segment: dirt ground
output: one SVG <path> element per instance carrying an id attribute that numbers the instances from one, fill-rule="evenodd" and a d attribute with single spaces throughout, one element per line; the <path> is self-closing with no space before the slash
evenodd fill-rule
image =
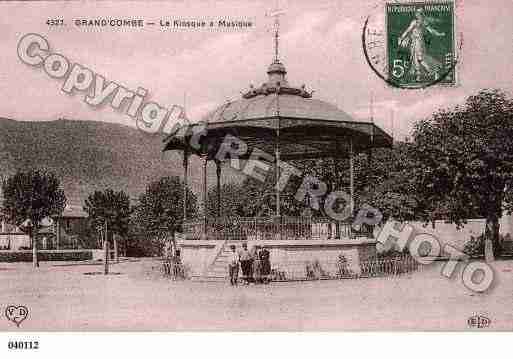
<path id="1" fill-rule="evenodd" d="M 232 287 L 227 283 L 207 283 L 188 281 L 173 281 L 163 277 L 159 271 L 159 261 L 152 259 L 137 259 L 114 264 L 111 269 L 116 274 L 107 276 L 83 274 L 90 272 L 101 272 L 102 266 L 98 264 L 43 262 L 38 270 L 33 270 L 30 263 L 0 263 L 0 331 L 82 331 L 103 330 L 126 331 L 227 330 L 261 331 L 268 330 L 470 330 L 466 320 L 473 315 L 480 314 L 492 319 L 489 329 L 472 329 L 477 330 L 513 330 L 513 261 L 498 261 L 494 264 L 496 279 L 494 287 L 485 294 L 474 293 L 462 285 L 459 272 L 451 279 L 440 276 L 441 262 L 424 267 L 420 272 L 393 278 L 274 283 L 268 285 Z M 30 311 L 29 317 L 18 328 L 3 315 L 7 305 L 26 305 Z"/>

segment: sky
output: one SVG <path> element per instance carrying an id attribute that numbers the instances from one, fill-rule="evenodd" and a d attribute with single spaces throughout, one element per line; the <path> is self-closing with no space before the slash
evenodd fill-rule
<path id="1" fill-rule="evenodd" d="M 273 58 L 273 19 L 267 15 L 276 5 L 268 1 L 218 1 L 77 2 L 0 3 L 0 96 L 0 117 L 30 121 L 46 121 L 61 118 L 112 122 L 133 126 L 134 122 L 125 114 L 107 107 L 95 108 L 85 103 L 83 93 L 68 95 L 61 90 L 63 80 L 50 78 L 41 68 L 35 68 L 22 63 L 17 55 L 17 45 L 22 36 L 28 33 L 42 34 L 48 41 L 52 51 L 63 55 L 73 63 L 79 63 L 110 80 L 134 90 L 141 86 L 149 91 L 146 101 L 154 101 L 166 107 L 185 104 L 188 117 L 194 120 L 228 100 L 235 100 L 252 84 L 259 85 L 266 80 L 266 70 Z M 500 88 L 511 94 L 513 90 L 512 74 L 513 52 L 513 2 L 509 0 L 457 0 L 457 37 L 463 40 L 457 72 L 458 84 L 453 87 L 432 87 L 422 90 L 402 90 L 389 87 L 371 71 L 363 55 L 361 34 L 365 19 L 381 8 L 382 0 L 336 1 L 291 1 L 279 0 L 278 5 L 285 13 L 281 16 L 280 59 L 286 66 L 289 83 L 315 90 L 314 97 L 334 104 L 357 119 L 366 120 L 370 115 L 370 103 L 373 96 L 374 122 L 399 140 L 409 136 L 414 122 L 441 108 L 450 107 L 463 102 L 465 98 L 483 88 Z M 222 30 L 194 29 L 172 30 L 158 26 L 160 19 L 224 19 L 250 21 L 255 25 L 251 28 Z M 156 26 L 140 28 L 95 28 L 74 26 L 74 19 L 133 18 L 157 22 Z M 47 19 L 63 19 L 66 26 L 48 26 Z"/>

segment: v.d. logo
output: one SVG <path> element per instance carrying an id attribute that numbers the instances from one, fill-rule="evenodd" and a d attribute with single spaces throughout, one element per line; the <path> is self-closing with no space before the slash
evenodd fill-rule
<path id="1" fill-rule="evenodd" d="M 13 322 L 19 327 L 22 322 L 28 317 L 29 311 L 27 307 L 22 305 L 20 306 L 15 306 L 11 305 L 7 307 L 5 311 L 5 315 L 8 320 Z"/>

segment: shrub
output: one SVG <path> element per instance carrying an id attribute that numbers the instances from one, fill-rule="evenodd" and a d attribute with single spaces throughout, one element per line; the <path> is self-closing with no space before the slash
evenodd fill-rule
<path id="1" fill-rule="evenodd" d="M 271 281 L 282 281 L 287 280 L 286 272 L 285 271 L 281 271 L 275 268 L 274 267 L 271 271 L 270 278 Z"/>
<path id="2" fill-rule="evenodd" d="M 337 276 L 341 277 L 345 277 L 351 275 L 351 272 L 348 266 L 348 262 L 346 257 L 342 254 L 341 253 L 338 257 L 337 264 Z"/>
<path id="3" fill-rule="evenodd" d="M 329 273 L 326 272 L 322 267 L 318 259 L 316 259 L 312 262 L 307 262 L 306 265 L 306 273 L 307 279 L 314 279 L 329 278 Z"/>
<path id="4" fill-rule="evenodd" d="M 471 257 L 477 257 L 484 256 L 484 250 L 485 246 L 484 241 L 484 235 L 477 236 L 479 237 L 470 236 L 470 240 L 466 242 L 463 248 L 463 252 Z"/>
<path id="5" fill-rule="evenodd" d="M 409 255 L 409 251 L 407 246 L 402 250 L 404 251 L 397 251 L 399 250 L 393 248 L 389 250 L 382 252 L 376 254 L 376 258 L 379 259 L 395 258 L 400 257 L 404 255 Z"/>

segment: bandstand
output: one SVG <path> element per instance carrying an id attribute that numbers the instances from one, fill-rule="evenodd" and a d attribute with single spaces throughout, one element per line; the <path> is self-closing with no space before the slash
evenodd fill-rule
<path id="1" fill-rule="evenodd" d="M 255 153 L 259 153 L 258 160 L 266 162 L 275 174 L 274 178 L 278 181 L 287 161 L 307 159 L 332 159 L 334 167 L 342 160 L 349 160 L 350 184 L 349 189 L 351 213 L 355 214 L 354 201 L 354 156 L 362 152 L 371 153 L 372 148 L 392 147 L 393 138 L 371 121 L 365 122 L 355 120 L 349 115 L 332 104 L 314 98 L 305 86 L 295 87 L 287 82 L 285 66 L 279 60 L 277 55 L 267 70 L 268 80 L 259 87 L 250 86 L 238 100 L 225 103 L 205 116 L 201 121 L 191 124 L 166 140 L 164 151 L 179 151 L 183 152 L 184 184 L 184 200 L 186 201 L 189 170 L 189 158 L 194 155 L 202 158 L 202 218 L 187 218 L 184 210 L 183 235 L 179 244 L 185 256 L 201 268 L 195 272 L 214 276 L 216 262 L 222 255 L 227 242 L 245 241 L 251 243 L 256 241 L 272 250 L 289 251 L 287 258 L 294 257 L 295 262 L 316 256 L 321 258 L 328 249 L 333 257 L 339 249 L 355 248 L 368 254 L 376 246 L 370 230 L 354 231 L 349 220 L 342 221 L 309 216 L 293 217 L 283 215 L 280 190 L 276 189 L 274 215 L 269 217 L 233 218 L 221 217 L 221 188 L 223 161 L 231 161 L 232 156 L 219 156 L 226 148 L 227 138 L 241 160 L 251 160 Z M 207 165 L 210 160 L 216 164 L 217 206 L 217 217 L 207 217 Z M 275 258 L 284 257 L 275 251 Z"/>

